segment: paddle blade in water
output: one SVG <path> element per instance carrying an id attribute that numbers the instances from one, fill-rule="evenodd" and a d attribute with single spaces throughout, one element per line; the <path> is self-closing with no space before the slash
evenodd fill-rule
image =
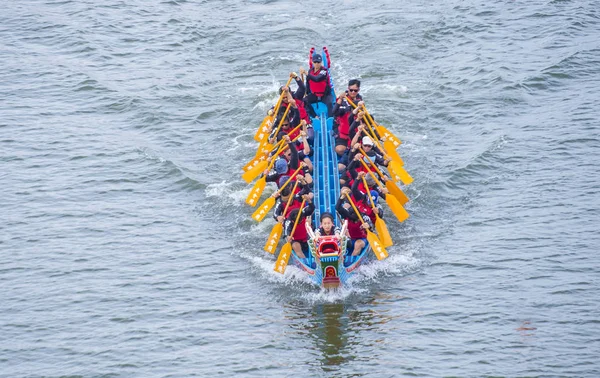
<path id="1" fill-rule="evenodd" d="M 394 196 L 386 196 L 386 201 L 392 212 L 400 222 L 404 222 L 409 217 L 409 213 L 406 210 L 398 201 Z"/>
<path id="2" fill-rule="evenodd" d="M 409 201 L 408 197 L 404 193 L 393 181 L 389 180 L 385 182 L 386 189 L 387 188 L 389 192 L 389 193 L 395 197 L 401 205 L 405 204 Z"/>
<path id="3" fill-rule="evenodd" d="M 242 174 L 242 177 L 246 183 L 250 183 L 251 182 L 257 177 L 266 169 L 267 169 L 268 165 L 267 161 L 263 160 L 247 171 Z"/>
<path id="4" fill-rule="evenodd" d="M 288 241 L 282 248 L 276 261 L 274 269 L 277 272 L 283 274 L 288 264 L 288 262 L 292 252 L 292 248 L 290 243 Z"/>
<path id="5" fill-rule="evenodd" d="M 403 166 L 404 164 L 403 160 L 397 152 L 393 143 L 388 140 L 386 140 L 383 144 L 385 151 L 390 157 L 393 161 L 397 162 L 400 166 Z"/>
<path id="6" fill-rule="evenodd" d="M 274 254 L 275 251 L 279 242 L 279 240 L 283 232 L 283 226 L 282 224 L 278 222 L 273 228 L 270 234 L 264 247 L 264 250 L 269 253 Z"/>
<path id="7" fill-rule="evenodd" d="M 252 214 L 252 218 L 258 222 L 261 222 L 264 218 L 270 211 L 275 204 L 275 198 L 271 197 L 269 197 L 264 201 L 256 211 Z"/>
<path id="8" fill-rule="evenodd" d="M 393 242 L 390 234 L 389 233 L 387 226 L 384 220 L 382 219 L 378 216 L 376 216 L 376 218 L 375 227 L 378 235 L 384 247 L 385 248 L 389 247 L 393 245 Z"/>
<path id="9" fill-rule="evenodd" d="M 266 181 L 265 177 L 260 178 L 255 184 L 247 197 L 245 203 L 253 207 L 257 205 L 261 195 L 264 190 L 266 185 Z"/>
<path id="10" fill-rule="evenodd" d="M 379 261 L 388 257 L 388 253 L 379 239 L 375 234 L 368 230 L 367 231 L 367 240 L 368 240 L 373 251 L 373 252 Z"/>
<path id="11" fill-rule="evenodd" d="M 408 185 L 413 182 L 413 179 L 404 168 L 404 167 L 398 165 L 398 163 L 394 161 L 390 161 L 388 165 L 388 169 L 395 180 L 396 181 L 400 180 L 401 181 L 406 185 Z"/>
<path id="12" fill-rule="evenodd" d="M 380 136 L 385 138 L 386 140 L 391 142 L 396 149 L 401 143 L 400 139 L 398 138 L 386 128 L 384 126 L 378 125 L 377 124 L 376 129 Z"/>

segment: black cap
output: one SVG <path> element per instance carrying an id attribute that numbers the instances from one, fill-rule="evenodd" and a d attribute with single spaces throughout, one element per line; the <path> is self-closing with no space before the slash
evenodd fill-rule
<path id="1" fill-rule="evenodd" d="M 314 63 L 318 63 L 322 62 L 322 56 L 320 54 L 316 53 L 315 52 L 312 56 L 312 60 Z"/>

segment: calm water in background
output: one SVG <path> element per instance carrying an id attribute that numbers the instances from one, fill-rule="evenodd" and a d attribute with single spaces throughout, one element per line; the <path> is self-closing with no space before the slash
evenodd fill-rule
<path id="1" fill-rule="evenodd" d="M 600 238 L 599 233 L 600 3 L 593 1 L 486 2 L 482 1 L 407 2 L 309 1 L 301 7 L 291 1 L 5 1 L 0 16 L 0 188 L 0 377 L 6 377 L 373 376 L 457 376 L 600 377 Z M 291 266 L 283 278 L 272 271 L 274 258 L 261 250 L 273 222 L 254 223 L 244 199 L 250 188 L 240 177 L 240 167 L 254 155 L 253 132 L 276 97 L 276 89 L 306 61 L 310 46 L 330 47 L 335 85 L 342 89 L 349 78 L 360 77 L 370 111 L 404 141 L 399 151 L 416 182 L 407 187 L 411 217 L 403 224 L 387 220 L 395 242 L 387 260 L 364 267 L 347 288 L 335 293 L 322 292 Z"/>

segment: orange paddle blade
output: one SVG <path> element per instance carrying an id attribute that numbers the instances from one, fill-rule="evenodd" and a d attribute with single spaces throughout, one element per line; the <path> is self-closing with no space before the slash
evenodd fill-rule
<path id="1" fill-rule="evenodd" d="M 375 234 L 368 230 L 367 231 L 367 239 L 369 242 L 375 256 L 380 260 L 384 259 L 388 257 L 388 253 L 379 239 Z"/>
<path id="2" fill-rule="evenodd" d="M 251 182 L 261 174 L 264 170 L 268 168 L 268 164 L 267 162 L 263 160 L 247 171 L 242 174 L 242 177 L 246 183 L 250 183 Z"/>
<path id="3" fill-rule="evenodd" d="M 254 136 L 254 140 L 258 142 L 259 142 L 265 139 L 265 137 L 269 135 L 271 129 L 271 125 L 272 125 L 274 120 L 274 116 L 269 116 L 267 115 L 261 123 Z"/>
<path id="4" fill-rule="evenodd" d="M 405 193 L 393 182 L 393 181 L 389 180 L 385 182 L 385 185 L 389 192 L 389 194 L 393 195 L 398 201 L 401 205 L 402 205 L 406 204 L 409 200 Z"/>
<path id="5" fill-rule="evenodd" d="M 290 243 L 286 243 L 282 248 L 276 261 L 274 269 L 277 272 L 283 274 L 288 264 L 288 262 L 292 252 L 292 248 Z"/>
<path id="6" fill-rule="evenodd" d="M 261 195 L 265 188 L 266 184 L 266 179 L 267 178 L 263 177 L 257 181 L 248 195 L 245 202 L 249 205 L 253 207 L 257 205 Z"/>
<path id="7" fill-rule="evenodd" d="M 413 179 L 404 168 L 404 167 L 398 165 L 398 163 L 394 161 L 390 161 L 388 165 L 388 170 L 389 170 L 392 177 L 395 181 L 401 181 L 406 185 L 408 185 L 413 182 Z"/>
<path id="8" fill-rule="evenodd" d="M 376 216 L 375 227 L 378 235 L 384 247 L 385 248 L 389 247 L 393 245 L 393 242 L 390 234 L 389 233 L 387 226 L 384 220 L 382 219 L 378 216 Z"/>
<path id="9" fill-rule="evenodd" d="M 385 153 L 387 153 L 393 161 L 397 162 L 400 166 L 403 166 L 404 164 L 403 160 L 397 152 L 393 143 L 387 140 L 383 143 L 384 150 L 385 148 Z"/>
<path id="10" fill-rule="evenodd" d="M 386 201 L 392 212 L 397 218 L 399 222 L 402 222 L 409 218 L 409 214 L 406 210 L 398 201 L 394 196 L 386 196 Z"/>
<path id="11" fill-rule="evenodd" d="M 282 224 L 278 222 L 273 228 L 270 234 L 264 247 L 264 250 L 269 253 L 274 254 L 275 251 L 279 242 L 279 240 L 283 232 L 283 226 Z"/>
<path id="12" fill-rule="evenodd" d="M 258 222 L 261 222 L 264 218 L 269 212 L 275 204 L 275 198 L 271 197 L 269 197 L 262 203 L 252 215 L 252 218 Z"/>
<path id="13" fill-rule="evenodd" d="M 385 127 L 380 125 L 376 125 L 375 127 L 380 136 L 385 138 L 386 140 L 391 142 L 396 149 L 401 143 L 400 139 L 398 138 L 386 128 Z"/>

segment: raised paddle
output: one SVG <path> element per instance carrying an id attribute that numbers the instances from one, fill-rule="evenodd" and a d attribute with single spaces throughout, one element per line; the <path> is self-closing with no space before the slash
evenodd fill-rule
<path id="1" fill-rule="evenodd" d="M 277 136 L 278 133 L 282 126 L 282 125 L 286 118 L 288 113 L 291 106 L 289 104 L 285 111 L 273 135 Z M 265 133 L 263 139 L 261 140 L 261 144 L 264 140 L 268 140 L 269 134 L 270 133 Z"/>
<path id="2" fill-rule="evenodd" d="M 297 170 L 293 172 L 289 179 L 272 195 L 263 202 L 252 215 L 252 218 L 256 220 L 257 222 L 261 222 L 269 211 L 270 211 L 275 204 L 275 198 L 272 196 L 276 193 L 280 193 L 303 168 L 303 163 Z"/>
<path id="3" fill-rule="evenodd" d="M 404 193 L 392 180 L 386 180 L 385 185 L 389 192 L 397 198 L 399 202 L 403 205 L 409 201 L 408 197 Z M 374 163 L 364 151 L 362 148 L 359 148 L 364 157 L 368 160 L 371 165 L 377 172 L 382 178 L 384 175 L 378 167 Z M 364 165 L 366 169 L 370 171 L 365 162 L 361 159 L 362 164 Z"/>
<path id="4" fill-rule="evenodd" d="M 265 251 L 273 254 L 276 248 L 282 233 L 283 229 L 282 222 L 277 221 L 272 230 L 270 234 L 264 247 Z M 293 200 L 295 191 L 299 182 L 300 181 L 296 181 L 293 187 L 283 212 L 284 218 L 287 214 L 287 211 L 290 205 Z"/>
<path id="5" fill-rule="evenodd" d="M 288 263 L 290 257 L 292 253 L 292 246 L 291 242 L 286 242 L 282 248 L 276 261 L 275 265 L 274 270 L 282 274 L 284 273 Z M 303 199 L 294 223 L 290 236 L 293 236 L 296 228 L 298 224 L 300 217 L 301 217 L 304 206 L 306 200 Z"/>
<path id="6" fill-rule="evenodd" d="M 242 174 L 242 177 L 246 183 L 250 183 L 257 177 L 266 170 L 270 170 L 272 167 L 276 159 L 276 157 L 283 149 L 283 145 L 280 145 L 274 158 L 269 163 L 265 160 L 259 162 L 254 166 Z"/>
<path id="7" fill-rule="evenodd" d="M 390 195 L 386 195 L 385 200 L 388 205 L 392 211 L 392 212 L 397 218 L 401 222 L 407 219 L 409 215 L 402 205 L 389 189 L 387 190 L 390 191 Z M 383 186 L 379 180 L 376 176 L 374 172 L 370 171 L 362 159 L 361 161 L 364 166 L 372 176 L 376 182 L 378 186 Z M 390 180 L 386 181 L 386 185 L 391 182 Z"/>
<path id="8" fill-rule="evenodd" d="M 393 242 L 388 230 L 387 226 L 385 222 L 375 211 L 376 207 L 373 198 L 371 194 L 365 177 L 363 176 L 362 178 L 364 186 L 371 204 L 374 214 L 376 218 L 374 223 L 378 235 L 383 244 L 384 248 L 386 248 L 393 245 Z"/>
<path id="9" fill-rule="evenodd" d="M 386 250 L 382 243 L 376 235 L 368 229 L 365 230 L 367 234 L 367 238 L 376 257 L 380 260 L 384 259 L 389 256 Z M 365 223 L 363 218 L 348 193 L 345 194 L 361 223 Z"/>
<path id="10" fill-rule="evenodd" d="M 284 139 L 283 138 L 273 145 L 269 143 L 260 146 L 254 158 L 243 167 L 243 172 L 247 171 L 253 167 L 261 161 L 265 160 L 269 155 L 271 153 L 277 149 L 283 143 Z M 287 135 L 291 135 L 300 129 L 303 126 L 300 124 L 290 131 Z M 297 139 L 295 137 L 294 141 Z"/>
<path id="11" fill-rule="evenodd" d="M 284 94 L 283 90 L 280 95 L 273 111 L 272 115 L 267 115 L 261 123 L 257 131 L 254 136 L 254 138 L 258 143 L 264 139 L 264 133 L 268 136 L 270 129 L 270 124 L 272 124 L 281 104 Z M 289 88 L 289 86 L 293 77 L 291 75 L 286 84 Z"/>
<path id="12" fill-rule="evenodd" d="M 255 206 L 266 186 L 266 175 L 263 175 L 254 185 L 247 197 L 245 203 L 251 206 Z M 271 161 L 271 164 L 277 159 L 276 154 Z M 271 165 L 267 165 L 266 169 L 267 168 L 270 170 Z M 259 164 L 265 165 L 260 162 Z"/>

